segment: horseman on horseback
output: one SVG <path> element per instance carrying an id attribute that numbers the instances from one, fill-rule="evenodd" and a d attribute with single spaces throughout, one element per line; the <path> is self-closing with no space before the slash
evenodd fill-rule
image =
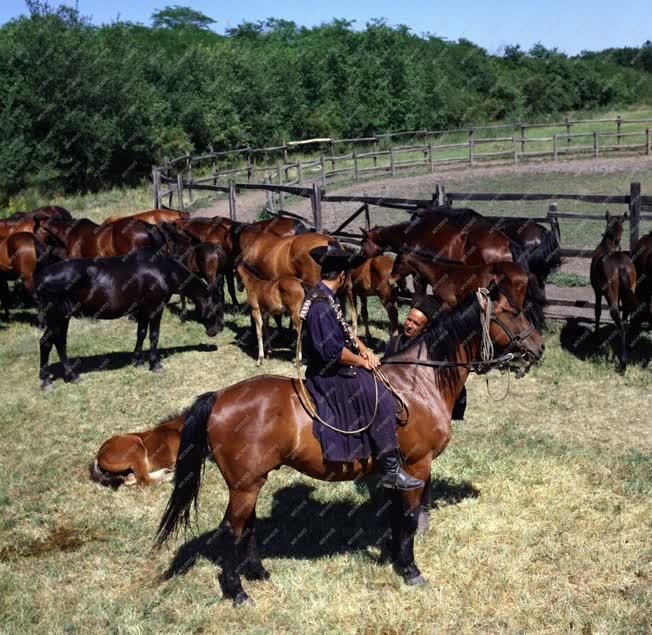
<path id="1" fill-rule="evenodd" d="M 423 487 L 424 482 L 411 477 L 400 467 L 396 426 L 396 401 L 387 388 L 372 374 L 380 365 L 380 361 L 351 331 L 345 320 L 336 293 L 345 286 L 350 270 L 364 263 L 364 257 L 330 246 L 310 250 L 311 257 L 321 265 L 321 281 L 308 293 L 300 314 L 304 321 L 303 349 L 307 363 L 306 384 L 316 407 L 312 431 L 320 441 L 325 461 L 350 463 L 356 460 L 364 461 L 373 455 L 378 465 L 383 486 L 390 489 L 409 490 Z"/>

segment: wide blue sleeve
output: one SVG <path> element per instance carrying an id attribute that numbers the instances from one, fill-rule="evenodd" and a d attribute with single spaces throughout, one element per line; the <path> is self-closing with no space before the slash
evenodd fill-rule
<path id="1" fill-rule="evenodd" d="M 321 358 L 324 365 L 332 364 L 339 360 L 342 350 L 345 346 L 345 342 L 344 337 L 333 310 L 326 302 L 315 302 L 311 307 L 306 318 L 309 336 L 313 347 L 315 351 Z"/>

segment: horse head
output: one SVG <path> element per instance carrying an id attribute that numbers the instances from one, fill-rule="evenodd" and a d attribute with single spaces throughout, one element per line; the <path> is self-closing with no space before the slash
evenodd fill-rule
<path id="1" fill-rule="evenodd" d="M 377 243 L 380 238 L 379 233 L 380 227 L 377 226 L 368 230 L 364 228 L 360 227 L 363 237 L 360 247 L 363 254 L 368 258 L 372 258 L 381 255 L 384 251 L 382 247 Z"/>
<path id="2" fill-rule="evenodd" d="M 608 210 L 605 215 L 607 225 L 604 237 L 612 242 L 616 248 L 620 249 L 623 230 L 623 226 L 628 217 L 627 211 L 621 216 L 611 216 Z"/>

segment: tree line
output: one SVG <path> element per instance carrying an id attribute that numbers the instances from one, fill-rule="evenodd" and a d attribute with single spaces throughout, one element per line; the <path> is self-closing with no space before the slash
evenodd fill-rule
<path id="1" fill-rule="evenodd" d="M 525 52 L 518 46 L 506 47 L 503 55 L 493 55 L 468 40 L 449 41 L 434 35 L 416 35 L 408 27 L 374 19 L 358 30 L 351 21 L 336 19 L 312 28 L 277 19 L 243 23 L 221 35 L 211 30 L 212 19 L 192 9 L 174 6 L 153 13 L 151 26 L 121 21 L 96 26 L 69 5 L 51 6 L 40 0 L 27 0 L 28 14 L 0 26 L 0 80 L 4 92 L 0 113 L 0 197 L 5 199 L 28 187 L 47 192 L 84 192 L 139 182 L 162 158 L 213 148 L 258 147 L 314 136 L 353 137 L 406 129 L 444 129 L 497 120 L 540 119 L 547 113 L 560 113 L 647 101 L 652 97 L 651 67 L 652 45 L 648 42 L 639 49 L 613 49 L 571 57 L 539 44 Z"/>

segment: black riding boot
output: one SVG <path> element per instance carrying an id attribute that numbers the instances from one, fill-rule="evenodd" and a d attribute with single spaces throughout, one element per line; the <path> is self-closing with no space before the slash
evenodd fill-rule
<path id="1" fill-rule="evenodd" d="M 424 481 L 413 478 L 406 473 L 400 466 L 397 455 L 397 451 L 391 451 L 382 455 L 377 458 L 378 468 L 382 485 L 386 488 L 398 490 L 411 490 L 420 488 L 425 485 Z"/>

